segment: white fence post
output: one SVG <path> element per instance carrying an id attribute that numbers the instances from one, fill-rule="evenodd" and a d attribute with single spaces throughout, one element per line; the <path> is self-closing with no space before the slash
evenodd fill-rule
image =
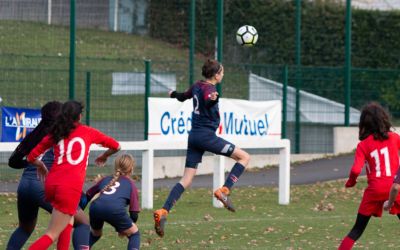
<path id="1" fill-rule="evenodd" d="M 290 141 L 286 139 L 284 139 L 285 147 L 284 147 L 280 149 L 279 164 L 279 204 L 284 205 L 288 205 L 290 201 Z"/>
<path id="2" fill-rule="evenodd" d="M 213 204 L 213 206 L 219 208 L 223 207 L 223 204 L 214 197 L 213 194 L 214 190 L 221 187 L 224 183 L 224 176 L 225 156 L 216 155 L 215 157 L 214 155 L 215 163 L 214 161 L 213 180 L 213 187 L 212 194 L 213 200 L 212 198 Z"/>
<path id="3" fill-rule="evenodd" d="M 152 209 L 153 207 L 153 191 L 154 165 L 154 150 L 151 148 L 148 149 L 143 151 L 142 156 L 142 189 L 141 195 L 142 197 L 142 208 Z"/>

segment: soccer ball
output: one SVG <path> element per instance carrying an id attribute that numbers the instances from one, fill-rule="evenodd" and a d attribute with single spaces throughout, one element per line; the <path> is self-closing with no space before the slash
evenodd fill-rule
<path id="1" fill-rule="evenodd" d="M 258 34 L 256 29 L 252 26 L 248 25 L 243 25 L 245 26 L 240 27 L 237 32 L 236 35 L 236 39 L 239 44 L 243 46 L 250 47 L 256 44 L 256 43 L 258 39 Z"/>

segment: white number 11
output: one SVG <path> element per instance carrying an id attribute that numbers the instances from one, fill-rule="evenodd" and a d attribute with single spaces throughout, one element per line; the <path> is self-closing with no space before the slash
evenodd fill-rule
<path id="1" fill-rule="evenodd" d="M 388 149 L 389 148 L 385 147 L 380 150 L 380 153 L 384 156 L 386 176 L 391 176 L 390 161 Z M 381 166 L 378 151 L 376 148 L 375 150 L 370 153 L 371 157 L 374 158 L 376 167 L 375 166 L 376 172 L 376 177 L 381 177 Z"/>

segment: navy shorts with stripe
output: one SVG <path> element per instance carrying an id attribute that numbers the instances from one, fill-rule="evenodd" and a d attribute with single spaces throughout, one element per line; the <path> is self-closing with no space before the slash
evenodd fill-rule
<path id="1" fill-rule="evenodd" d="M 235 145 L 217 136 L 214 131 L 209 130 L 201 131 L 194 131 L 192 130 L 189 134 L 188 142 L 188 146 L 186 158 L 186 162 L 185 166 L 191 168 L 197 168 L 198 163 L 201 163 L 204 152 L 207 151 L 218 155 L 222 155 L 230 157 L 234 150 Z"/>
<path id="2" fill-rule="evenodd" d="M 121 209 L 115 207 L 111 204 L 96 203 L 96 200 L 91 204 L 89 212 L 90 225 L 93 229 L 98 230 L 102 229 L 105 221 L 106 222 L 113 226 L 117 232 L 121 232 L 132 227 L 133 223 L 132 219 L 129 216 L 125 210 L 125 208 Z"/>

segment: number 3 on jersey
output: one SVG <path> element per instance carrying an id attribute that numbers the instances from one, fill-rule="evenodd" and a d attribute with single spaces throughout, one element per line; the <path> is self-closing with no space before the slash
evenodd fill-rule
<path id="1" fill-rule="evenodd" d="M 376 149 L 370 153 L 370 155 L 373 159 L 374 157 L 375 163 L 376 177 L 381 177 L 381 168 L 382 168 L 380 160 L 379 153 L 384 156 L 384 166 L 386 174 L 386 176 L 391 176 L 390 160 L 389 156 L 389 152 L 387 147 L 383 147 L 378 154 L 378 150 Z"/>
<path id="2" fill-rule="evenodd" d="M 120 184 L 117 180 L 114 184 L 115 185 L 110 186 L 108 190 L 107 188 L 107 191 L 105 191 L 102 193 L 109 195 L 115 193 L 117 188 L 121 185 Z"/>

